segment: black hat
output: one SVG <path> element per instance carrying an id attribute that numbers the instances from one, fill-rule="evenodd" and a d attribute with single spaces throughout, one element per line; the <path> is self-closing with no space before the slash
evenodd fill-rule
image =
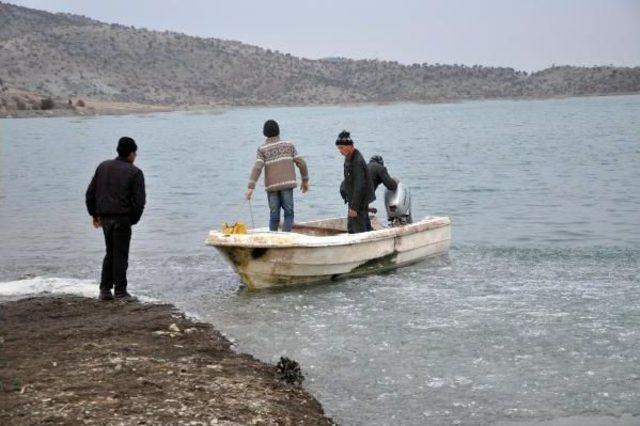
<path id="1" fill-rule="evenodd" d="M 119 156 L 124 157 L 128 157 L 131 152 L 137 152 L 137 146 L 134 139 L 125 136 L 120 138 L 118 143 L 117 150 Z"/>
<path id="2" fill-rule="evenodd" d="M 335 143 L 337 145 L 353 145 L 353 142 L 348 131 L 344 130 L 338 135 L 338 137 Z"/>
<path id="3" fill-rule="evenodd" d="M 375 155 L 370 158 L 370 162 L 375 162 L 381 164 L 379 165 L 384 165 L 384 161 L 382 157 L 379 155 Z"/>
<path id="4" fill-rule="evenodd" d="M 263 128 L 263 135 L 267 137 L 274 137 L 279 135 L 280 133 L 279 127 L 278 123 L 274 120 L 269 120 L 265 121 Z"/>

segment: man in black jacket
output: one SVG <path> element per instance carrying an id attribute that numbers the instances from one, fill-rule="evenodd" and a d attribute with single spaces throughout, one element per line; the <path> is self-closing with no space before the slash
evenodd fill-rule
<path id="1" fill-rule="evenodd" d="M 349 233 L 355 233 L 366 232 L 372 230 L 371 224 L 368 214 L 368 204 L 375 200 L 375 194 L 372 181 L 365 160 L 359 151 L 355 148 L 349 132 L 343 131 L 339 135 L 335 143 L 341 154 L 345 157 L 344 166 L 344 194 L 348 203 L 348 217 L 347 228 Z"/>
<path id="2" fill-rule="evenodd" d="M 397 183 L 395 179 L 390 176 L 387 169 L 384 165 L 384 159 L 379 155 L 374 155 L 370 160 L 368 164 L 368 168 L 374 187 L 374 192 L 380 184 L 384 184 L 387 189 L 394 192 L 397 188 Z"/>
<path id="3" fill-rule="evenodd" d="M 93 218 L 93 226 L 97 228 L 102 227 L 105 239 L 106 251 L 103 263 L 100 286 L 100 300 L 114 300 L 111 290 L 115 286 L 115 299 L 127 301 L 136 300 L 127 291 L 127 281 L 126 274 L 128 266 L 128 258 L 131 235 L 131 226 L 136 224 L 140 220 L 145 204 L 145 186 L 143 172 L 133 164 L 137 155 L 137 146 L 134 140 L 128 137 L 122 137 L 119 141 L 117 149 L 118 157 L 114 159 L 102 162 L 98 167 L 86 192 L 86 205 L 89 213 Z"/>

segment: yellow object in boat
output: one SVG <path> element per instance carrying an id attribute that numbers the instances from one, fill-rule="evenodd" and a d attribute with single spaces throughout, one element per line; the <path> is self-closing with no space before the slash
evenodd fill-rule
<path id="1" fill-rule="evenodd" d="M 247 234 L 247 229 L 245 224 L 241 222 L 237 222 L 231 225 L 229 225 L 225 222 L 222 226 L 222 233 L 227 234 Z"/>

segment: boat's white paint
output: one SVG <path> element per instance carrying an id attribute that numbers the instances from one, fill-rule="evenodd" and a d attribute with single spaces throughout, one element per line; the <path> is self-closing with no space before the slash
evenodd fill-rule
<path id="1" fill-rule="evenodd" d="M 215 247 L 226 258 L 250 289 L 257 289 L 278 286 L 327 281 L 338 278 L 365 274 L 398 268 L 448 251 L 450 243 L 450 220 L 446 217 L 429 217 L 415 223 L 399 227 L 385 228 L 375 225 L 375 231 L 356 234 L 346 234 L 346 220 L 340 218 L 299 223 L 295 225 L 294 232 L 271 232 L 261 229 L 253 230 L 246 234 L 226 234 L 216 231 L 211 231 L 206 243 Z"/>

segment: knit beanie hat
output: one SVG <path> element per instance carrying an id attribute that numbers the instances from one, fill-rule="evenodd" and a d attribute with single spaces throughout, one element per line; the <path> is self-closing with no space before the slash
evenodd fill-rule
<path id="1" fill-rule="evenodd" d="M 274 137 L 279 135 L 280 133 L 279 127 L 278 123 L 274 120 L 269 120 L 265 121 L 263 128 L 263 135 L 266 137 Z"/>
<path id="2" fill-rule="evenodd" d="M 125 136 L 120 138 L 118 143 L 117 150 L 119 156 L 124 157 L 128 157 L 131 152 L 137 152 L 137 146 L 134 139 Z"/>
<path id="3" fill-rule="evenodd" d="M 338 135 L 338 137 L 335 143 L 337 145 L 353 145 L 353 142 L 348 131 L 344 130 Z"/>
<path id="4" fill-rule="evenodd" d="M 381 155 L 375 155 L 370 158 L 370 162 L 374 162 L 379 163 L 379 164 L 384 166 L 384 161 Z"/>

